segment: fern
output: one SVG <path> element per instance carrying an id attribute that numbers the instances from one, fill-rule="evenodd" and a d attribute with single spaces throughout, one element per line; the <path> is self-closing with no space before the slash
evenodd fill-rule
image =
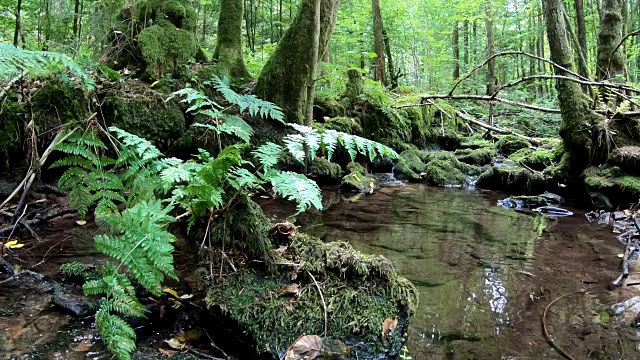
<path id="1" fill-rule="evenodd" d="M 284 124 L 284 115 L 281 109 L 277 106 L 270 102 L 260 99 L 254 95 L 248 94 L 240 95 L 231 89 L 227 83 L 218 77 L 214 77 L 212 80 L 205 82 L 205 85 L 212 84 L 217 91 L 220 92 L 229 103 L 237 105 L 240 109 L 240 114 L 247 110 L 252 117 L 256 117 L 258 116 L 264 119 L 270 118 L 278 121 Z"/>
<path id="2" fill-rule="evenodd" d="M 305 176 L 300 174 L 289 172 L 274 171 L 269 177 L 275 193 L 280 195 L 289 200 L 296 201 L 298 213 L 305 211 L 312 207 L 322 211 L 322 199 L 321 192 L 317 184 Z"/>
<path id="3" fill-rule="evenodd" d="M 47 76 L 53 74 L 58 76 L 64 80 L 71 81 L 67 72 L 79 81 L 81 86 L 87 91 L 92 91 L 96 84 L 87 71 L 69 57 L 61 53 L 40 51 L 33 51 L 17 48 L 11 44 L 4 42 L 0 42 L 0 80 L 8 80 L 18 75 L 24 71 L 30 72 L 33 76 Z"/>

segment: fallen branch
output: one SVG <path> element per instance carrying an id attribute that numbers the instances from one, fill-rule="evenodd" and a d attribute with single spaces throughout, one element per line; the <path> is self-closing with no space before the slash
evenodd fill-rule
<path id="1" fill-rule="evenodd" d="M 552 109 L 514 101 L 488 95 L 460 95 L 438 94 L 422 96 L 422 101 L 437 99 L 458 100 L 464 100 L 485 101 L 489 102 L 494 101 L 503 103 L 514 106 L 542 112 L 559 114 L 562 112 L 558 109 Z M 421 104 L 412 104 L 397 106 L 394 108 L 405 108 L 419 106 L 426 106 L 432 104 L 426 103 Z"/>
<path id="2" fill-rule="evenodd" d="M 4 99 L 4 98 L 7 94 L 8 90 L 17 82 L 21 79 L 28 74 L 28 71 L 24 71 L 18 75 L 5 84 L 0 90 L 0 100 Z"/>
<path id="3" fill-rule="evenodd" d="M 501 134 L 508 135 L 512 135 L 517 136 L 526 140 L 535 145 L 540 145 L 542 144 L 540 140 L 517 133 L 512 131 L 508 129 L 501 128 L 487 124 L 481 121 L 471 117 L 465 114 L 460 111 L 456 111 L 456 116 L 466 121 L 481 127 Z"/>
<path id="4" fill-rule="evenodd" d="M 15 224 L 4 228 L 0 228 L 0 236 L 12 233 L 15 229 L 21 225 L 28 226 L 28 227 L 40 224 L 61 216 L 68 214 L 74 213 L 77 211 L 73 209 L 64 209 L 56 212 L 50 213 L 44 216 L 37 215 L 34 219 L 26 221 L 26 222 L 22 220 Z"/>
<path id="5" fill-rule="evenodd" d="M 609 69 L 611 67 L 611 63 L 613 56 L 616 52 L 625 42 L 628 38 L 635 36 L 640 35 L 640 29 L 638 29 L 634 31 L 630 33 L 629 33 L 624 37 L 622 39 L 614 49 L 609 56 L 609 60 L 608 67 Z"/>
<path id="6" fill-rule="evenodd" d="M 581 294 L 585 293 L 581 291 L 579 292 L 571 293 L 563 295 L 555 299 L 547 305 L 543 313 L 542 322 L 543 330 L 545 337 L 551 346 L 567 359 L 571 360 L 575 360 L 574 358 L 553 341 L 548 332 L 546 318 L 547 318 L 547 314 L 552 305 L 558 301 L 562 299 L 571 295 L 577 294 Z"/>
<path id="7" fill-rule="evenodd" d="M 312 274 L 308 271 L 307 272 L 309 276 L 310 276 L 314 283 L 317 288 L 321 298 L 324 310 L 324 322 L 325 320 L 324 327 L 324 338 L 328 337 L 327 336 L 328 323 L 327 308 L 322 291 L 316 280 Z"/>

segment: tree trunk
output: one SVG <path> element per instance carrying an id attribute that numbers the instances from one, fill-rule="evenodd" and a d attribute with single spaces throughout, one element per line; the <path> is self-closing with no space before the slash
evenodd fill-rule
<path id="1" fill-rule="evenodd" d="M 305 125 L 311 126 L 313 122 L 313 108 L 315 93 L 315 87 L 316 77 L 319 59 L 320 36 L 321 20 L 320 22 L 321 14 L 320 7 L 321 0 L 315 0 L 313 22 L 313 29 L 311 47 L 311 55 L 308 61 L 308 65 L 310 69 L 308 84 L 306 106 L 306 112 Z"/>
<path id="2" fill-rule="evenodd" d="M 492 17 L 491 4 L 491 0 L 485 0 L 485 17 L 486 35 L 487 57 L 488 58 L 494 55 L 493 21 Z M 486 91 L 487 95 L 491 95 L 494 93 L 497 86 L 497 81 L 495 75 L 495 59 L 491 59 L 487 64 L 486 87 Z"/>
<path id="3" fill-rule="evenodd" d="M 556 82 L 556 86 L 562 119 L 560 133 L 566 151 L 561 163 L 569 175 L 577 178 L 589 164 L 593 149 L 593 131 L 597 131 L 597 125 L 601 122 L 601 118 L 590 109 L 585 96 L 580 87 L 577 83 L 559 78 Z M 566 67 L 571 67 L 571 53 L 565 20 L 563 0 L 545 0 L 543 4 L 545 17 L 551 60 Z M 558 69 L 554 70 L 557 75 L 571 76 L 564 71 Z"/>
<path id="4" fill-rule="evenodd" d="M 20 36 L 22 31 L 21 24 L 21 12 L 22 0 L 18 0 L 17 2 L 16 13 L 16 17 L 14 34 L 13 45 L 16 47 L 18 47 Z"/>
<path id="5" fill-rule="evenodd" d="M 388 61 L 389 79 L 390 84 L 393 91 L 398 87 L 398 81 L 399 75 L 396 71 L 394 63 L 390 46 L 390 40 L 386 31 L 383 28 L 383 37 L 385 49 L 386 56 Z"/>
<path id="6" fill-rule="evenodd" d="M 598 80 L 611 80 L 624 82 L 626 71 L 625 57 L 621 46 L 613 53 L 614 49 L 622 41 L 622 22 L 623 0 L 602 0 L 600 14 L 600 29 L 598 35 L 597 70 L 596 75 Z"/>
<path id="7" fill-rule="evenodd" d="M 576 16 L 577 37 L 579 45 L 579 49 L 577 49 L 581 54 L 584 61 L 579 61 L 579 74 L 584 77 L 588 77 L 588 68 L 586 64 L 588 58 L 587 51 L 587 39 L 584 6 L 583 0 L 574 0 L 574 5 Z M 586 91 L 587 87 L 583 84 L 583 90 Z"/>
<path id="8" fill-rule="evenodd" d="M 74 40 L 77 40 L 78 36 L 78 28 L 79 30 L 78 24 L 79 16 L 80 4 L 80 0 L 75 0 L 74 8 L 73 27 L 73 36 Z"/>
<path id="9" fill-rule="evenodd" d="M 464 20 L 463 27 L 463 39 L 464 53 L 463 62 L 465 66 L 465 72 L 468 67 L 470 59 L 469 52 L 470 54 L 469 41 L 469 20 Z"/>
<path id="10" fill-rule="evenodd" d="M 308 64 L 313 49 L 310 45 L 313 40 L 315 0 L 302 0 L 297 14 L 279 42 L 273 54 L 267 61 L 258 79 L 255 90 L 257 95 L 265 100 L 272 102 L 281 107 L 288 121 L 301 123 L 304 118 L 305 103 L 307 96 L 307 84 L 311 70 Z M 323 53 L 327 48 L 336 23 L 338 7 L 340 0 L 321 0 L 321 7 L 319 48 L 318 52 Z"/>
<path id="11" fill-rule="evenodd" d="M 460 76 L 460 58 L 459 35 L 459 28 L 457 20 L 454 25 L 452 36 L 453 57 L 454 61 L 453 68 L 453 81 L 457 80 Z"/>
<path id="12" fill-rule="evenodd" d="M 376 56 L 374 70 L 374 81 L 380 81 L 385 87 L 387 84 L 385 65 L 385 61 L 383 43 L 383 24 L 380 9 L 379 0 L 372 0 L 373 23 L 374 27 L 374 43 Z"/>
<path id="13" fill-rule="evenodd" d="M 218 74 L 229 78 L 242 77 L 250 77 L 244 61 L 242 50 L 242 31 L 243 9 L 243 0 L 221 0 L 221 9 L 218 24 L 218 36 L 216 49 L 213 57 L 217 62 L 218 70 Z"/>

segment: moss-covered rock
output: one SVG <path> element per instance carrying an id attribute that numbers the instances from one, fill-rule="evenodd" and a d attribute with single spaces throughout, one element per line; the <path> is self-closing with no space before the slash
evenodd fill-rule
<path id="1" fill-rule="evenodd" d="M 503 155 L 508 156 L 523 148 L 530 148 L 531 144 L 527 141 L 517 136 L 513 135 L 506 135 L 500 137 L 500 139 L 496 142 L 495 146 L 497 151 Z"/>
<path id="2" fill-rule="evenodd" d="M 361 136 L 363 131 L 358 119 L 354 118 L 342 117 L 338 117 L 330 119 L 322 125 L 322 128 L 334 130 L 347 133 L 352 135 L 356 135 Z"/>
<path id="3" fill-rule="evenodd" d="M 437 186 L 456 186 L 463 185 L 466 179 L 465 175 L 450 162 L 443 160 L 433 160 L 426 165 L 425 175 L 425 179 L 429 184 Z"/>
<path id="4" fill-rule="evenodd" d="M 622 170 L 631 174 L 640 175 L 640 147 L 636 146 L 625 146 L 614 149 L 612 153 L 610 154 L 608 162 L 615 165 L 619 166 Z"/>
<path id="5" fill-rule="evenodd" d="M 153 24 L 144 28 L 138 35 L 138 44 L 144 61 L 147 67 L 146 74 L 150 77 L 156 79 L 161 78 L 163 74 L 180 75 L 183 66 L 191 59 L 195 57 L 199 49 L 195 33 L 197 21 L 197 14 L 188 0 L 143 0 L 137 5 L 138 13 L 138 21 L 146 25 Z"/>
<path id="6" fill-rule="evenodd" d="M 509 159 L 513 161 L 517 164 L 524 165 L 532 169 L 537 171 L 541 171 L 550 166 L 553 165 L 556 155 L 551 151 L 540 148 L 533 150 L 529 148 L 523 148 L 518 150 L 509 156 Z"/>
<path id="7" fill-rule="evenodd" d="M 400 158 L 398 163 L 394 169 L 394 173 L 397 178 L 410 181 L 425 181 L 433 185 L 440 186 L 444 186 L 463 185 L 466 180 L 466 175 L 478 175 L 482 171 L 479 167 L 461 162 L 456 157 L 453 153 L 441 151 L 427 151 L 411 150 L 400 153 Z"/>
<path id="8" fill-rule="evenodd" d="M 494 146 L 494 142 L 484 139 L 482 134 L 476 134 L 465 138 L 460 142 L 459 147 L 461 149 L 473 149 L 490 148 Z"/>
<path id="9" fill-rule="evenodd" d="M 411 181 L 421 181 L 421 177 L 420 174 L 424 172 L 426 165 L 423 160 L 424 152 L 417 150 L 407 150 L 400 154 L 398 162 L 393 170 L 395 177 L 402 180 Z"/>
<path id="10" fill-rule="evenodd" d="M 584 182 L 590 192 L 598 192 L 609 198 L 614 205 L 629 205 L 627 204 L 636 201 L 632 200 L 640 195 L 640 177 L 627 173 L 617 166 L 608 165 L 604 165 L 598 167 L 594 166 L 587 168 L 584 173 Z"/>
<path id="11" fill-rule="evenodd" d="M 150 91 L 140 94 L 125 94 L 117 93 L 107 96 L 102 107 L 102 114 L 109 125 L 117 126 L 127 131 L 145 138 L 153 143 L 163 151 L 176 146 L 185 145 L 186 138 L 183 138 L 187 130 L 186 120 L 182 111 L 176 102 L 164 102 L 164 95 Z"/>
<path id="12" fill-rule="evenodd" d="M 541 193 L 545 191 L 549 184 L 550 179 L 541 172 L 536 172 L 511 164 L 497 164 L 497 166 L 484 166 L 484 170 L 477 180 L 477 185 L 483 188 L 492 189 L 496 189 L 509 192 L 530 194 L 537 193 Z"/>
<path id="13" fill-rule="evenodd" d="M 344 105 L 340 102 L 336 98 L 327 96 L 316 96 L 314 101 L 313 118 L 317 121 L 324 121 L 325 117 L 331 118 L 344 117 L 346 114 L 346 109 Z"/>
<path id="14" fill-rule="evenodd" d="M 352 162 L 346 166 L 348 174 L 342 178 L 341 188 L 344 190 L 349 191 L 366 192 L 371 193 L 378 188 L 378 182 L 376 177 L 368 173 L 364 167 L 360 163 Z"/>
<path id="15" fill-rule="evenodd" d="M 411 122 L 408 118 L 406 112 L 394 109 L 386 105 L 379 105 L 364 99 L 360 104 L 360 111 L 355 111 L 361 113 L 361 125 L 363 129 L 363 135 L 370 139 L 384 144 L 393 148 L 397 148 L 404 143 L 411 143 L 412 139 L 412 126 Z"/>
<path id="16" fill-rule="evenodd" d="M 324 320 L 323 302 L 317 287 L 321 290 L 328 312 L 328 337 L 340 340 L 351 347 L 351 359 L 356 351 L 362 359 L 363 353 L 374 358 L 393 356 L 400 349 L 402 335 L 406 327 L 406 315 L 411 314 L 416 310 L 418 295 L 414 286 L 407 280 L 397 275 L 391 263 L 381 256 L 362 255 L 345 242 L 326 242 L 304 235 L 296 235 L 283 255 L 282 263 L 299 262 L 295 268 L 296 280 L 292 281 L 291 267 L 285 267 L 277 275 L 267 276 L 257 269 L 246 269 L 229 273 L 224 283 L 209 287 L 206 300 L 209 309 L 220 309 L 239 324 L 240 328 L 254 340 L 258 352 L 267 352 L 276 357 L 280 357 L 288 347 L 302 334 L 323 336 Z M 382 342 L 380 336 L 383 321 L 390 316 L 400 320 L 399 326 Z M 361 286 L 364 284 L 376 284 L 373 286 Z"/>
<path id="17" fill-rule="evenodd" d="M 331 162 L 324 158 L 320 157 L 316 157 L 311 163 L 308 169 L 309 175 L 311 177 L 320 185 L 336 184 L 340 183 L 342 171 L 340 165 Z"/>
<path id="18" fill-rule="evenodd" d="M 492 160 L 496 155 L 496 151 L 491 148 L 481 147 L 475 149 L 469 148 L 456 150 L 455 153 L 456 158 L 460 161 L 471 165 L 482 166 L 490 164 Z"/>

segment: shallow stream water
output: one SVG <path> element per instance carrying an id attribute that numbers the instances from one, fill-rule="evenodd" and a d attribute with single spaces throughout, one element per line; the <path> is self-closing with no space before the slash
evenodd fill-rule
<path id="1" fill-rule="evenodd" d="M 325 211 L 307 213 L 297 219 L 303 229 L 328 241 L 344 240 L 365 253 L 384 255 L 394 263 L 398 272 L 416 284 L 420 293 L 419 310 L 411 320 L 407 344 L 413 360 L 444 359 L 561 359 L 561 355 L 549 345 L 543 334 L 542 315 L 546 307 L 559 297 L 548 310 L 547 330 L 556 345 L 576 359 L 640 359 L 637 334 L 626 317 L 611 318 L 605 311 L 612 305 L 636 295 L 639 291 L 629 288 L 607 291 L 608 284 L 617 277 L 624 246 L 616 240 L 609 227 L 588 223 L 582 210 L 569 208 L 575 213 L 573 217 L 550 219 L 496 207 L 496 201 L 509 195 L 479 190 L 446 189 L 417 185 L 405 185 L 382 189 L 371 195 L 342 194 L 330 189 L 324 191 Z M 0 292 L 0 348 L 0 359 L 102 359 L 109 358 L 95 338 L 90 319 L 76 320 L 48 306 L 48 295 L 33 291 L 29 293 Z M 33 269 L 54 277 L 60 262 L 91 260 L 97 256 L 91 242 L 93 229 L 89 226 L 63 230 L 74 220 L 62 220 L 40 235 L 45 244 L 24 253 L 25 264 L 42 263 Z M 295 206 L 285 201 L 260 199 L 266 213 L 281 219 L 293 213 Z M 20 355 L 35 352 L 38 356 L 24 357 Z"/>
<path id="2" fill-rule="evenodd" d="M 635 295 L 631 288 L 607 291 L 608 283 L 619 275 L 620 261 L 617 254 L 624 252 L 624 246 L 616 240 L 609 227 L 589 223 L 580 209 L 569 209 L 576 213 L 571 217 L 552 219 L 521 213 L 496 206 L 497 200 L 509 196 L 494 192 L 436 188 L 420 185 L 407 185 L 383 190 L 367 196 L 342 195 L 336 192 L 325 192 L 325 211 L 300 218 L 299 223 L 306 231 L 328 240 L 345 240 L 362 252 L 383 255 L 391 260 L 399 273 L 412 281 L 420 292 L 419 310 L 411 321 L 407 344 L 413 359 L 519 359 L 563 358 L 548 343 L 543 335 L 541 320 L 544 308 L 556 298 L 564 296 L 550 307 L 547 316 L 547 331 L 558 346 L 576 359 L 640 359 L 640 353 L 636 349 L 637 335 L 624 318 L 610 318 L 605 310 L 611 305 Z M 283 215 L 283 204 L 267 206 L 267 212 Z"/>

